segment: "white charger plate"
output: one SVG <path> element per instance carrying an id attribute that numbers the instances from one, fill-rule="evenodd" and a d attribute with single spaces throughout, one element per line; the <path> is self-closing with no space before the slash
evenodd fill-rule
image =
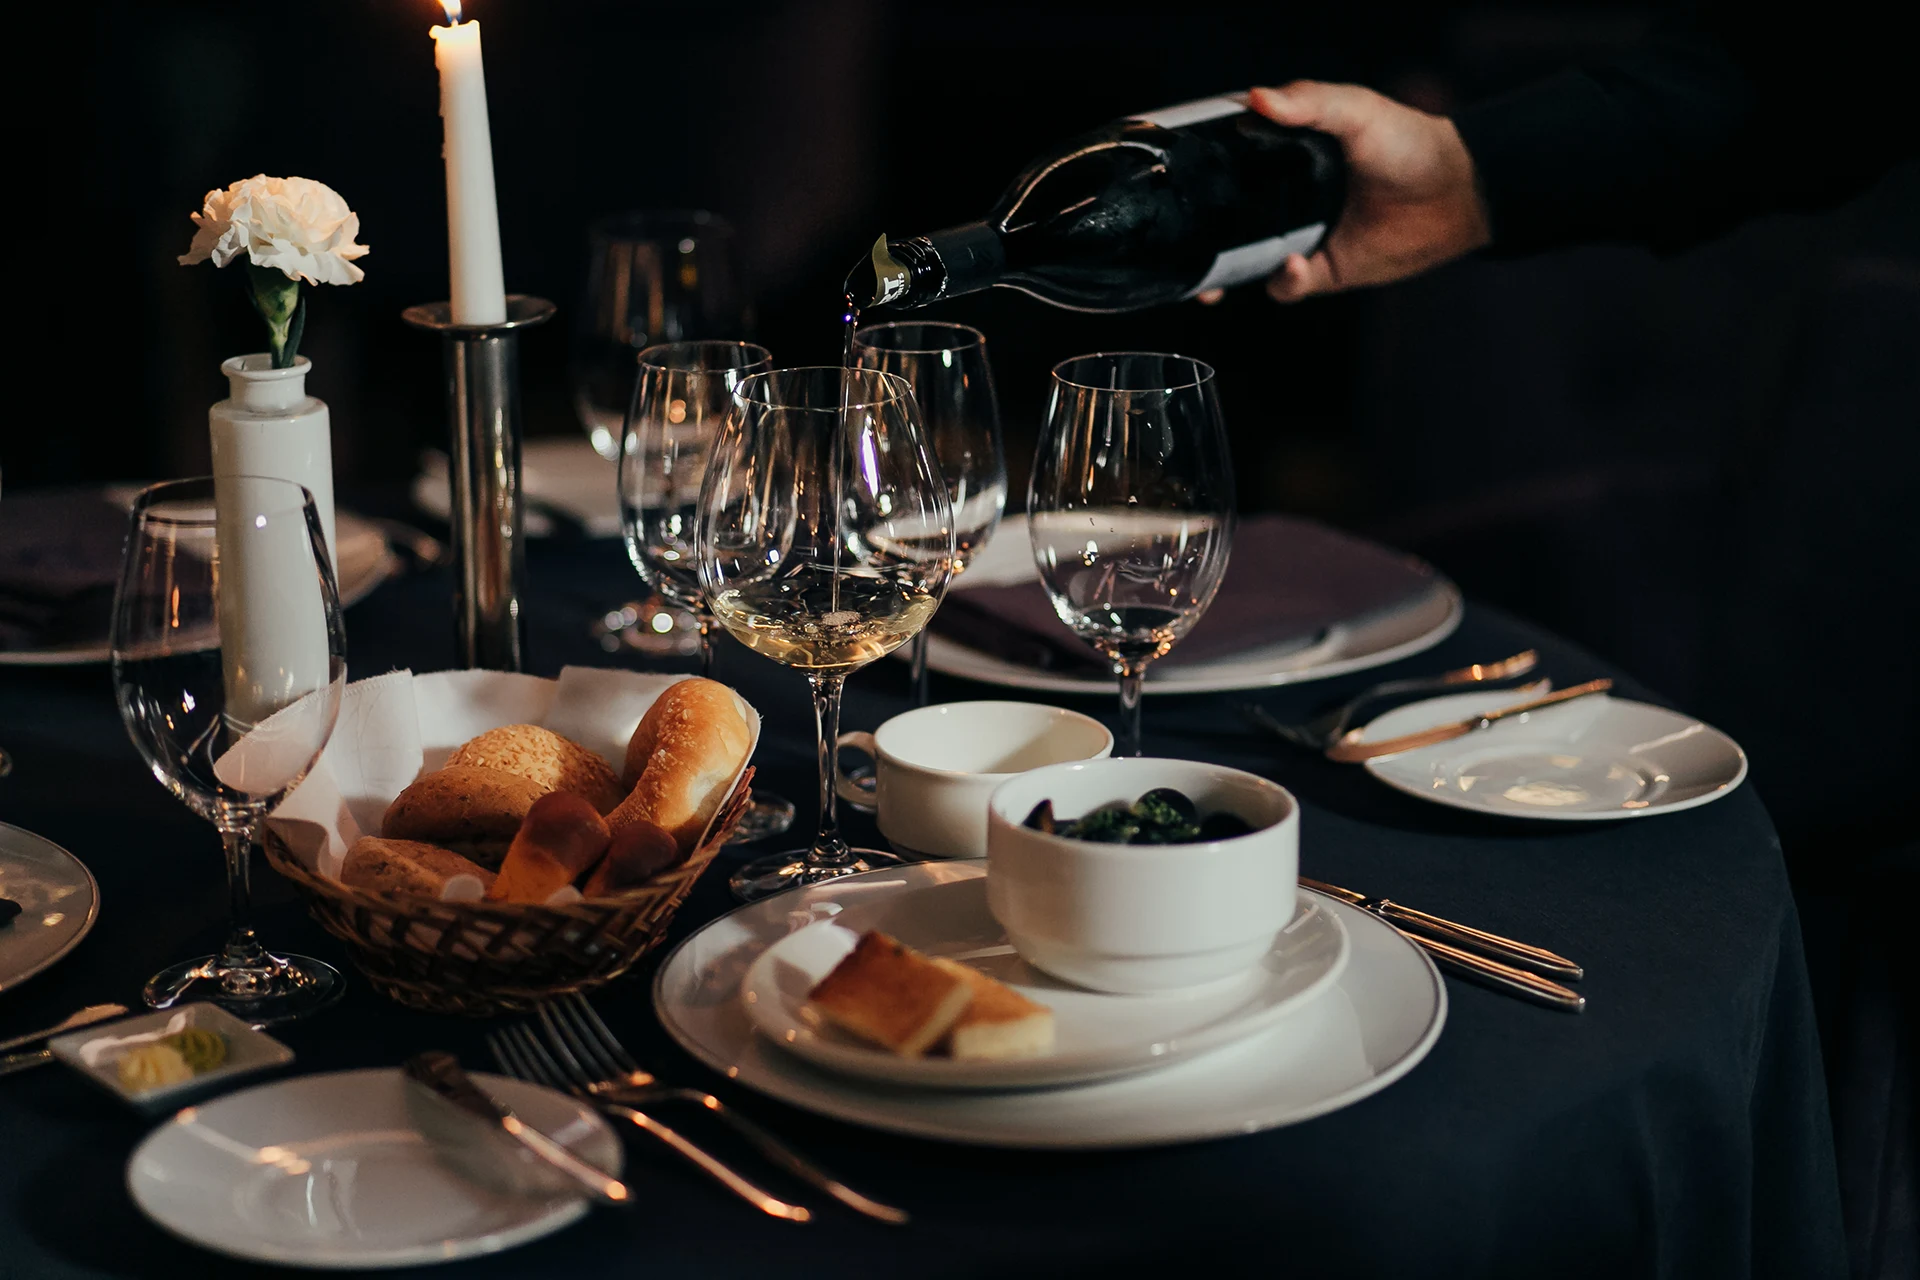
<path id="1" fill-rule="evenodd" d="M 1432 589 L 1407 605 L 1351 623 L 1335 623 L 1310 644 L 1289 641 L 1208 662 L 1150 669 L 1144 688 L 1147 694 L 1205 693 L 1265 688 L 1324 679 L 1384 665 L 1437 645 L 1456 629 L 1465 611 L 1461 594 L 1451 581 L 1436 573 Z M 1117 686 L 1113 680 L 1047 672 L 988 655 L 929 630 L 927 650 L 930 669 L 994 685 L 1041 692 L 1112 696 Z M 1008 515 L 978 557 L 954 585 L 953 590 L 1038 580 L 1024 514 Z M 903 646 L 895 655 L 905 660 L 909 647 Z"/>
<path id="2" fill-rule="evenodd" d="M 1347 963 L 1346 930 L 1318 896 L 1301 890 L 1298 911 L 1260 966 L 1197 990 L 1146 996 L 1104 994 L 1068 984 L 1032 968 L 1019 957 L 987 907 L 984 876 L 901 891 L 882 900 L 862 901 L 776 941 L 750 967 L 740 989 L 749 1021 L 776 1045 L 830 1070 L 885 1083 L 951 1089 L 1031 1088 L 1083 1082 L 1157 1067 L 1255 1035 L 1331 985 Z M 906 1058 L 865 1042 L 827 1023 L 807 1002 L 808 992 L 852 950 L 862 932 L 875 927 L 923 953 L 965 961 L 1053 1011 L 1055 1048 L 1045 1056 L 995 1061 L 958 1061 L 941 1055 Z"/>
<path id="3" fill-rule="evenodd" d="M 98 886 L 88 869 L 74 855 L 51 841 L 16 826 L 0 823 L 0 895 L 20 903 L 23 911 L 8 924 L 0 924 L 0 991 L 8 990 L 57 962 L 75 948 L 91 929 L 98 915 Z"/>
<path id="4" fill-rule="evenodd" d="M 180 1112 L 137 1146 L 127 1165 L 128 1188 L 139 1209 L 164 1229 L 196 1245 L 237 1258 L 319 1269 L 382 1268 L 449 1261 L 504 1250 L 559 1230 L 584 1216 L 588 1207 L 582 1196 L 516 1197 L 481 1189 L 447 1170 L 406 1115 L 403 1075 L 393 1068 L 313 1075 L 249 1089 Z M 474 1073 L 475 1081 L 526 1121 L 608 1172 L 619 1173 L 623 1153 L 616 1137 L 593 1110 L 552 1090 L 502 1077 Z"/>
<path id="5" fill-rule="evenodd" d="M 1367 760 L 1364 766 L 1379 780 L 1418 798 L 1452 807 L 1506 816 L 1555 821 L 1604 821 L 1677 812 L 1714 801 L 1738 787 L 1747 775 L 1747 759 L 1739 746 L 1723 733 L 1699 721 L 1664 708 L 1602 694 L 1546 708 L 1437 745 Z M 1380 740 L 1466 719 L 1515 702 L 1513 690 L 1453 694 L 1397 708 L 1370 722 L 1361 732 L 1361 740 Z"/>
<path id="6" fill-rule="evenodd" d="M 337 555 L 336 575 L 342 608 L 356 604 L 399 571 L 400 566 L 379 526 L 351 513 L 337 510 L 335 534 Z M 80 665 L 110 662 L 112 653 L 107 638 L 103 636 L 45 648 L 26 650 L 0 650 L 0 666 Z M 198 644 L 175 650 L 188 653 L 218 646 L 217 633 L 210 629 Z"/>
<path id="7" fill-rule="evenodd" d="M 1424 1058 L 1444 1026 L 1447 1002 L 1440 976 L 1422 952 L 1389 926 L 1343 903 L 1325 902 L 1347 931 L 1350 960 L 1333 984 L 1260 1033 L 1155 1070 L 1077 1086 L 1019 1091 L 931 1090 L 857 1080 L 818 1069 L 756 1034 L 737 995 L 743 976 L 765 950 L 794 930 L 867 902 L 884 918 L 886 900 L 905 892 L 985 876 L 984 860 L 890 868 L 770 896 L 710 923 L 681 944 L 660 968 L 654 984 L 654 1006 L 666 1029 L 689 1053 L 733 1081 L 804 1109 L 871 1128 L 968 1144 L 1031 1149 L 1144 1147 L 1247 1133 L 1306 1120 L 1363 1099 L 1400 1079 Z"/>

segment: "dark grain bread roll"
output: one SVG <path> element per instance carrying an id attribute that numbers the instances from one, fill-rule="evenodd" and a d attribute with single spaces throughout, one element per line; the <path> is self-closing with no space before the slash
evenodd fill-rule
<path id="1" fill-rule="evenodd" d="M 494 884 L 495 874 L 454 851 L 430 843 L 366 836 L 356 840 L 345 858 L 340 877 L 343 883 L 368 890 L 440 898 L 450 880 L 462 875 L 476 878 L 482 891 Z"/>
<path id="2" fill-rule="evenodd" d="M 485 866 L 497 868 L 530 809 L 547 791 L 541 784 L 516 774 L 474 765 L 456 765 L 420 776 L 391 803 L 381 822 L 382 837 L 431 843 L 460 852 Z"/>

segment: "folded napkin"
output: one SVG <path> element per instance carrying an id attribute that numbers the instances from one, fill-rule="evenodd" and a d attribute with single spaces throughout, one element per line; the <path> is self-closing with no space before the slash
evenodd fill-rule
<path id="1" fill-rule="evenodd" d="M 27 650 L 89 640 L 104 641 L 109 632 L 113 592 L 119 574 L 128 522 L 127 508 L 108 501 L 99 491 L 90 489 L 35 492 L 0 496 L 0 650 Z"/>
<path id="2" fill-rule="evenodd" d="M 1434 571 L 1421 560 L 1307 519 L 1270 515 L 1243 519 L 1237 527 L 1227 570 L 1217 595 L 1199 622 L 1156 666 L 1183 666 L 1215 661 L 1254 649 L 1277 651 L 1310 644 L 1328 627 L 1382 614 L 1420 599 L 1435 583 Z M 959 589 L 948 594 L 931 625 L 934 632 L 971 648 L 1021 665 L 1068 674 L 1107 673 L 1111 666 L 1071 632 L 1056 614 L 1046 591 L 1036 582 Z"/>

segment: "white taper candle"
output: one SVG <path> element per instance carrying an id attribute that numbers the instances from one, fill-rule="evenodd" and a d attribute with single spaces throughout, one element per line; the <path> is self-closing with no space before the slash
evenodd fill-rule
<path id="1" fill-rule="evenodd" d="M 459 21 L 459 3 L 444 0 L 452 25 L 434 27 L 435 61 L 440 77 L 448 208 L 451 313 L 455 324 L 496 324 L 507 318 L 480 27 L 476 21 Z"/>

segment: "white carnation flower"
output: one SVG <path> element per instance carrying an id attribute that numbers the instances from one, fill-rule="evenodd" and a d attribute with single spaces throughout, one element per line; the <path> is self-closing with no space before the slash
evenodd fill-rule
<path id="1" fill-rule="evenodd" d="M 355 243 L 360 220 L 337 192 L 320 182 L 298 177 L 278 178 L 261 174 L 207 193 L 202 211 L 191 215 L 197 229 L 188 252 L 178 259 L 183 266 L 210 260 L 221 268 L 244 253 L 254 266 L 282 271 L 289 279 L 316 284 L 348 285 L 362 280 L 364 272 L 352 262 L 369 251 L 367 246 Z"/>

